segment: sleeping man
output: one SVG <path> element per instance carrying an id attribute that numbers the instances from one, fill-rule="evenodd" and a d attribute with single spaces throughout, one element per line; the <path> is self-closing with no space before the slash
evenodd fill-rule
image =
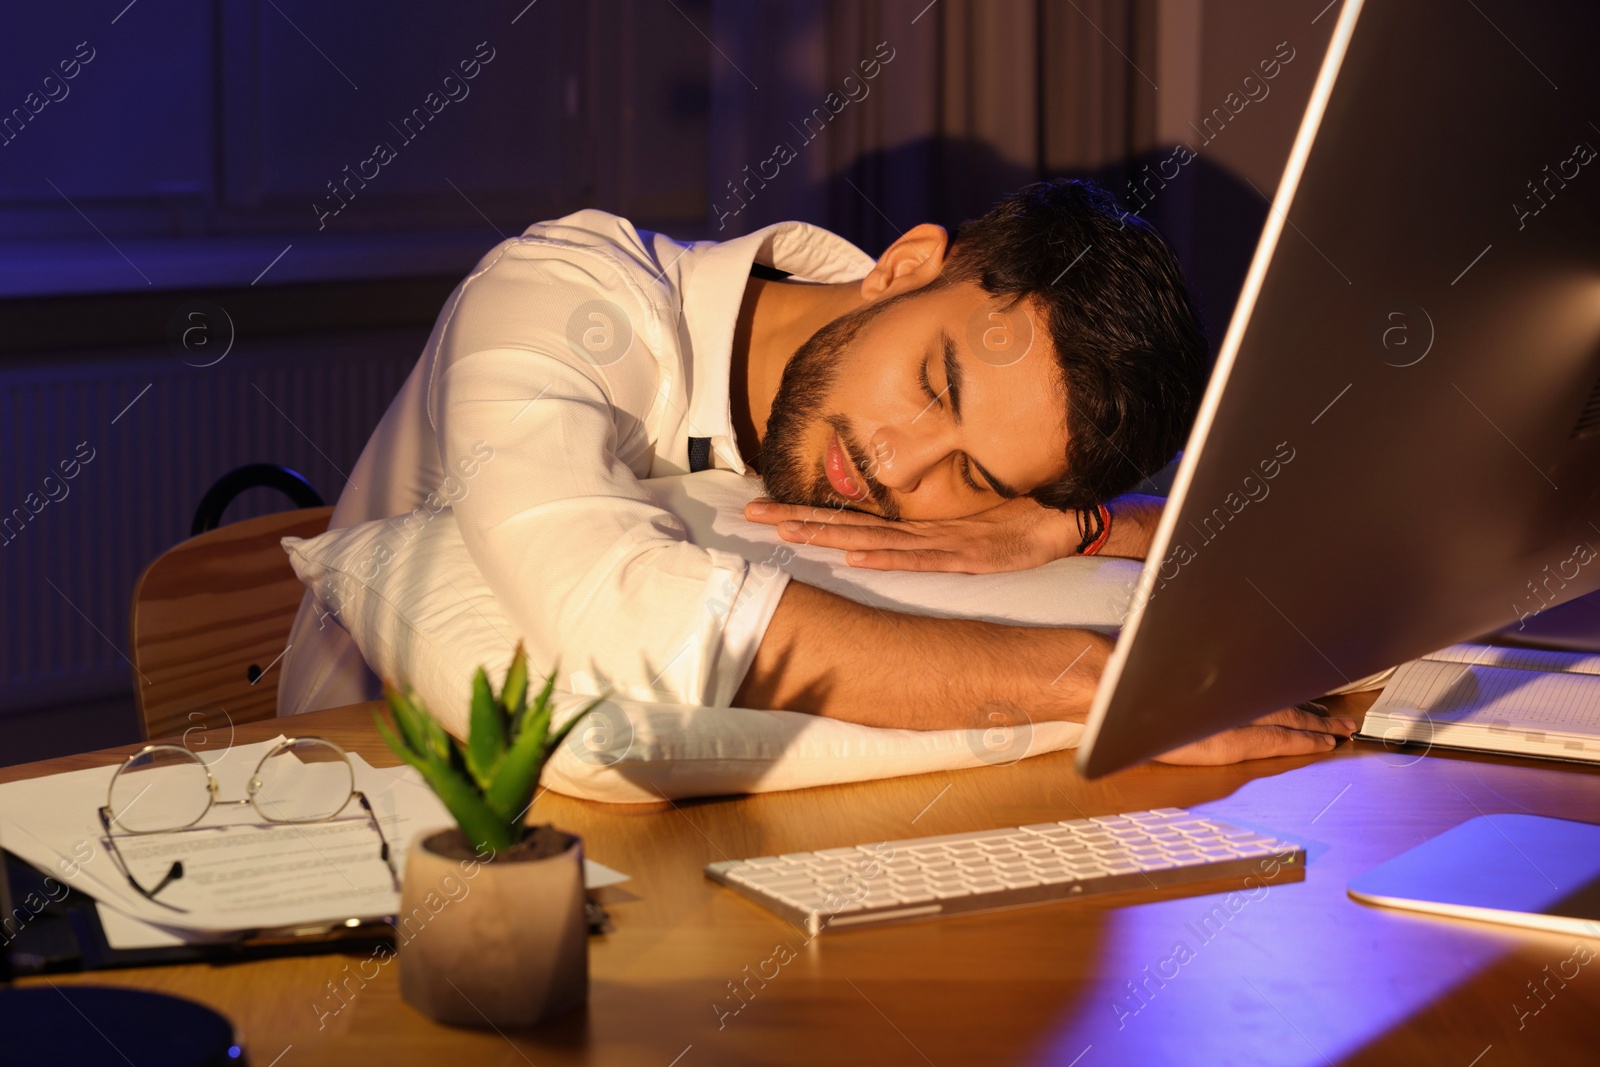
<path id="1" fill-rule="evenodd" d="M 560 658 L 562 682 L 681 703 L 797 710 L 877 726 L 923 729 L 987 727 L 980 710 L 1014 704 L 1035 719 L 1084 720 L 1113 638 L 1084 628 L 1013 626 L 879 610 L 779 574 L 769 581 L 746 559 L 691 543 L 680 518 L 658 506 L 640 480 L 716 468 L 761 477 L 767 497 L 746 507 L 748 520 L 776 524 L 781 538 L 840 549 L 851 566 L 976 572 L 1029 568 L 1078 552 L 1143 558 L 1162 501 L 1128 493 L 1183 446 L 1209 371 L 1207 348 L 1174 257 L 1153 229 L 1088 182 L 1031 184 L 951 235 L 933 223 L 908 229 L 875 260 L 832 232 L 788 221 L 725 242 L 679 242 L 593 208 L 533 227 L 489 252 L 446 302 L 422 356 L 373 434 L 339 498 L 329 528 L 451 507 L 467 551 L 540 662 Z M 380 687 L 349 636 L 308 591 L 284 656 L 278 711 L 289 714 L 375 698 Z M 1215 762 L 1325 750 L 1354 725 L 1291 709 L 1167 754 L 1171 762 Z"/>

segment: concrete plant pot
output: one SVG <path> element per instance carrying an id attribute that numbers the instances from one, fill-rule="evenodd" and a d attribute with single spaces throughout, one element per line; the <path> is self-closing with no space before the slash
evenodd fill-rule
<path id="1" fill-rule="evenodd" d="M 588 989 L 587 927 L 581 839 L 545 826 L 527 828 L 523 842 L 487 860 L 479 860 L 458 829 L 442 830 L 413 841 L 408 854 L 396 931 L 402 995 L 407 1002 L 433 1020 L 452 1025 L 507 1028 L 529 1026 L 585 1001 Z"/>

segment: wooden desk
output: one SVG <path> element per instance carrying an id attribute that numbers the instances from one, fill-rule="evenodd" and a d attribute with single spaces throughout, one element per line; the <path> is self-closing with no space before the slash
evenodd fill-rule
<path id="1" fill-rule="evenodd" d="M 1436 753 L 1423 758 L 1356 743 L 1322 757 L 1266 760 L 1222 768 L 1147 767 L 1089 783 L 1075 774 L 1068 751 L 981 770 L 652 808 L 612 807 L 544 794 L 532 815 L 583 835 L 589 856 L 633 875 L 608 902 L 616 931 L 592 939 L 589 1005 L 534 1033 L 454 1030 L 433 1024 L 400 1000 L 394 964 L 354 991 L 337 1015 L 327 985 L 349 977 L 358 958 L 329 955 L 235 965 L 150 968 L 52 979 L 123 984 L 189 996 L 230 1015 L 257 1066 L 600 1064 L 699 1067 L 709 1064 L 1059 1064 L 1063 1065 L 1396 1063 L 1461 1067 L 1595 1063 L 1600 1014 L 1600 957 L 1565 982 L 1547 977 L 1574 952 L 1574 938 L 1368 908 L 1347 898 L 1350 877 L 1480 812 L 1521 811 L 1600 820 L 1600 773 L 1569 765 Z M 1307 843 L 1307 879 L 1254 890 L 1253 898 L 1149 892 L 879 929 L 826 933 L 808 944 L 803 933 L 701 876 L 707 861 L 1165 806 L 1195 807 Z M 328 736 L 382 765 L 392 764 L 364 705 L 238 727 L 241 744 L 287 731 Z M 1 781 L 114 762 L 127 750 L 112 750 L 0 770 Z M 734 1015 L 731 991 L 781 946 L 794 954 Z"/>

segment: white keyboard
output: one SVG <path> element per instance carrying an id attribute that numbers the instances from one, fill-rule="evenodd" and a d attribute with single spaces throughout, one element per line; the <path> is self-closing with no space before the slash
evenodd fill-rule
<path id="1" fill-rule="evenodd" d="M 1173 807 L 1115 815 L 712 863 L 705 868 L 707 876 L 797 924 L 814 937 L 828 927 L 860 926 L 947 914 L 966 913 L 1091 895 L 1255 875 L 1265 881 L 1304 868 L 1304 848 L 1261 833 Z"/>

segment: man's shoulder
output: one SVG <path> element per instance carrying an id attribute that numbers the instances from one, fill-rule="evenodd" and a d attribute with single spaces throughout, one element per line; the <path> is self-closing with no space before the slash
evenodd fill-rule
<path id="1" fill-rule="evenodd" d="M 530 225 L 521 235 L 503 241 L 485 253 L 466 280 L 466 288 L 484 288 L 484 282 L 567 284 L 595 290 L 597 295 L 627 294 L 644 307 L 670 303 L 671 278 L 658 261 L 664 253 L 659 243 L 666 242 L 669 261 L 677 257 L 673 249 L 684 247 L 671 239 L 638 229 L 627 218 L 598 209 L 586 208 L 558 218 Z"/>
<path id="2" fill-rule="evenodd" d="M 447 364 L 460 355 L 492 349 L 535 349 L 565 359 L 569 351 L 613 378 L 622 368 L 608 368 L 591 353 L 594 338 L 605 338 L 626 350 L 635 338 L 659 359 L 671 354 L 675 331 L 670 328 L 677 302 L 669 286 L 661 281 L 653 235 L 618 215 L 592 208 L 536 224 L 489 250 L 461 285 L 446 311 L 446 325 L 440 341 L 441 356 Z"/>
<path id="3" fill-rule="evenodd" d="M 662 272 L 658 261 L 658 236 L 650 231 L 640 231 L 629 219 L 600 209 L 586 208 L 558 218 L 532 224 L 518 237 L 505 242 L 484 259 L 489 262 L 508 250 L 517 258 L 552 260 L 568 259 L 590 265 L 600 261 L 630 275 L 637 275 L 642 271 L 645 278 L 658 278 Z"/>
<path id="4" fill-rule="evenodd" d="M 584 208 L 558 218 L 534 223 L 523 232 L 524 239 L 576 244 L 586 246 L 643 249 L 647 248 L 647 240 L 629 219 L 598 208 Z"/>

